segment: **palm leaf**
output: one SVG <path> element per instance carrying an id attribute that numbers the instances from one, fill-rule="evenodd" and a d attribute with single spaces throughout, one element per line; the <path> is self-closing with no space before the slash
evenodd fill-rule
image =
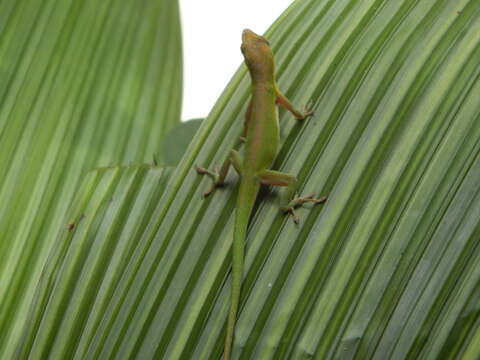
<path id="1" fill-rule="evenodd" d="M 300 228 L 279 212 L 275 194 L 262 193 L 252 217 L 247 240 L 246 265 L 234 352 L 235 359 L 341 359 L 477 358 L 480 327 L 480 142 L 480 4 L 475 0 L 406 0 L 334 1 L 298 0 L 278 20 L 267 33 L 277 58 L 279 86 L 297 105 L 313 100 L 316 115 L 299 125 L 288 114 L 281 112 L 284 142 L 274 168 L 299 175 L 302 193 L 329 194 L 326 205 L 299 210 L 302 220 Z M 64 288 L 74 288 L 81 281 L 53 264 L 45 274 L 33 310 L 34 324 L 50 324 L 25 331 L 23 352 L 48 354 L 66 342 L 80 344 L 61 355 L 77 358 L 107 358 L 220 359 L 230 290 L 229 267 L 236 190 L 234 173 L 229 176 L 230 185 L 205 201 L 200 197 L 208 182 L 194 173 L 194 163 L 209 166 L 222 161 L 240 134 L 249 90 L 249 80 L 243 66 L 227 87 L 171 177 L 157 208 L 145 213 L 145 230 L 126 266 L 110 277 L 99 271 L 96 288 L 114 288 L 107 298 L 93 290 L 91 297 L 69 298 Z M 102 243 L 102 215 L 88 233 Z M 68 320 L 76 314 L 87 314 L 99 326 L 88 326 L 89 322 Z M 58 252 L 52 256 L 52 264 L 68 263 L 67 257 Z M 57 248 L 70 247 L 70 237 L 61 236 Z M 88 262 L 77 262 L 78 273 L 88 271 Z M 65 334 L 60 323 L 64 318 L 71 325 Z M 127 211 L 115 223 L 128 223 Z M 96 213 L 101 208 L 86 204 Z M 79 301 L 89 306 L 73 307 Z M 111 265 L 107 258 L 102 270 Z M 113 251 L 112 259 L 121 255 Z"/>
<path id="2" fill-rule="evenodd" d="M 74 353 L 77 358 L 84 358 L 86 350 L 93 340 L 92 336 L 100 325 L 102 316 L 107 309 L 107 305 L 115 293 L 115 285 L 120 281 L 126 281 L 122 274 L 124 270 L 135 266 L 135 259 L 144 254 L 136 252 L 146 246 L 143 234 L 147 225 L 145 213 L 151 214 L 162 195 L 172 169 L 142 166 L 117 167 L 98 169 L 88 174 L 74 200 L 67 216 L 71 221 L 61 230 L 57 244 L 43 272 L 42 285 L 36 292 L 35 301 L 21 340 L 21 352 L 16 354 L 18 358 L 71 358 Z M 86 331 L 78 332 L 83 327 Z"/>
<path id="3" fill-rule="evenodd" d="M 95 167 L 123 163 L 152 161 L 152 155 L 159 152 L 161 139 L 166 130 L 179 121 L 181 89 L 181 55 L 178 10 L 176 1 L 162 0 L 131 1 L 55 0 L 14 0 L 0 2 L 0 259 L 0 358 L 10 359 L 23 324 L 46 257 L 51 250 L 57 233 L 66 223 L 65 214 L 84 174 Z"/>

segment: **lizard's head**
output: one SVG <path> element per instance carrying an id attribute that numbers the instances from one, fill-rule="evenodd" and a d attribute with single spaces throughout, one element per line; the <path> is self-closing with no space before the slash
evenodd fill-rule
<path id="1" fill-rule="evenodd" d="M 244 57 L 245 62 L 251 73 L 252 77 L 261 76 L 262 78 L 266 76 L 273 78 L 274 66 L 273 53 L 267 40 L 261 36 L 248 29 L 244 29 L 242 35 L 242 40 L 241 51 Z"/>

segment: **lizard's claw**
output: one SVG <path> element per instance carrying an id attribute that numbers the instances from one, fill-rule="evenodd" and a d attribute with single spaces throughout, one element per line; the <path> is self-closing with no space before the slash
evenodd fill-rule
<path id="1" fill-rule="evenodd" d="M 310 202 L 312 202 L 316 204 L 322 203 L 326 201 L 327 197 L 325 196 L 319 197 L 321 198 L 316 199 L 313 194 L 305 196 L 296 198 L 293 200 L 291 201 L 295 204 L 292 206 L 300 206 L 305 203 Z"/>
<path id="2" fill-rule="evenodd" d="M 301 120 L 303 120 L 307 118 L 308 117 L 312 116 L 314 114 L 314 110 L 312 109 L 313 105 L 312 101 L 308 101 L 310 102 L 302 109 L 303 117 Z"/>
<path id="3" fill-rule="evenodd" d="M 205 168 L 195 165 L 195 169 L 199 175 L 206 175 L 212 178 L 213 182 L 213 183 L 210 189 L 203 193 L 203 197 L 207 197 L 218 187 L 222 186 L 224 184 L 219 182 L 219 171 L 217 166 L 214 166 L 214 171 L 209 170 Z"/>
<path id="4" fill-rule="evenodd" d="M 308 111 L 304 111 L 304 119 L 313 115 L 314 113 L 314 111 L 312 110 L 306 110 Z"/>
<path id="5" fill-rule="evenodd" d="M 199 175 L 200 174 L 203 175 L 203 174 L 207 174 L 208 170 L 204 168 L 200 167 L 197 165 L 195 165 L 195 169 Z"/>
<path id="6" fill-rule="evenodd" d="M 314 112 L 312 109 L 313 105 L 314 104 L 310 101 L 307 105 L 303 107 L 301 113 L 297 113 L 296 115 L 296 119 L 300 121 L 302 121 L 306 119 L 308 117 L 314 114 Z"/>
<path id="7" fill-rule="evenodd" d="M 305 203 L 311 202 L 315 204 L 319 204 L 325 202 L 327 198 L 326 196 L 323 196 L 317 199 L 313 197 L 315 196 L 312 194 L 313 195 L 309 195 L 301 197 L 297 197 L 292 200 L 288 205 L 282 208 L 283 211 L 286 212 L 290 213 L 295 224 L 299 225 L 299 218 L 295 211 L 296 208 L 301 206 Z"/>
<path id="8" fill-rule="evenodd" d="M 300 220 L 298 216 L 295 211 L 295 208 L 293 207 L 289 207 L 282 209 L 285 212 L 290 214 L 294 223 L 297 225 L 299 224 Z"/>
<path id="9" fill-rule="evenodd" d="M 215 189 L 215 185 L 213 185 L 209 190 L 203 193 L 203 197 L 205 198 L 209 196 Z"/>

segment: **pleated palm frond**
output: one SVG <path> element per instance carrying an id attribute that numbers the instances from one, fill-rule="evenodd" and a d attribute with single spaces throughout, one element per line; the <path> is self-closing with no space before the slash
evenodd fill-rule
<path id="1" fill-rule="evenodd" d="M 148 218 L 145 214 L 151 215 L 164 191 L 166 183 L 171 173 L 171 168 L 158 168 L 145 165 L 104 168 L 93 171 L 88 174 L 73 201 L 72 206 L 67 215 L 69 222 L 59 233 L 59 238 L 46 266 L 43 271 L 42 282 L 35 295 L 34 307 L 30 309 L 30 313 L 16 357 L 21 358 L 52 358 L 57 359 L 78 358 L 84 358 L 86 351 L 94 340 L 93 335 L 105 326 L 101 321 L 106 311 L 110 311 L 109 301 L 117 295 L 116 285 L 121 282 L 129 283 L 124 271 L 135 270 L 138 266 L 137 261 L 145 256 L 146 238 L 142 237 L 148 224 Z M 125 354 L 118 353 L 119 358 Z"/>
<path id="2" fill-rule="evenodd" d="M 7 0 L 0 3 L 0 359 L 11 359 L 43 267 L 59 230 L 67 226 L 65 214 L 80 183 L 88 171 L 96 167 L 122 163 L 152 162 L 153 153 L 158 154 L 164 133 L 179 121 L 181 100 L 181 48 L 178 4 L 175 0 L 109 1 L 83 0 Z"/>
<path id="3" fill-rule="evenodd" d="M 266 33 L 277 58 L 279 86 L 297 106 L 313 101 L 314 116 L 299 124 L 286 111 L 279 112 L 284 142 L 274 167 L 299 176 L 301 194 L 329 195 L 326 204 L 298 210 L 302 222 L 298 227 L 278 209 L 277 190 L 264 191 L 259 198 L 248 231 L 245 272 L 233 353 L 235 359 L 477 359 L 480 351 L 480 3 L 476 0 L 321 0 L 297 0 Z M 63 230 L 33 301 L 30 326 L 23 333 L 22 359 L 37 354 L 66 358 L 221 359 L 229 301 L 231 250 L 237 175 L 230 173 L 227 186 L 205 200 L 200 195 L 210 184 L 194 172 L 194 165 L 212 166 L 224 160 L 241 132 L 250 86 L 246 69 L 242 66 L 225 90 L 165 186 L 149 199 L 146 185 L 163 177 L 156 171 L 122 175 L 116 170 L 90 175 L 77 196 L 85 202 L 71 215 L 75 219 L 86 215 L 74 233 Z M 130 234 L 130 243 L 121 235 L 115 244 L 110 234 Z M 146 202 L 143 218 L 137 200 Z M 106 200 L 118 190 L 110 205 Z M 129 190 L 130 183 L 141 187 Z M 120 199 L 130 199 L 120 207 Z M 94 196 L 99 190 L 108 195 Z"/>

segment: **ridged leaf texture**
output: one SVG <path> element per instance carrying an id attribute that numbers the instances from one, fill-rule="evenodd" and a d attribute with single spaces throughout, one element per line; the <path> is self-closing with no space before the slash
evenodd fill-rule
<path id="1" fill-rule="evenodd" d="M 181 52 L 180 29 L 177 2 L 173 0 L 107 1 L 85 0 L 8 0 L 0 2 L 0 281 L 0 359 L 11 359 L 41 272 L 59 230 L 66 225 L 65 214 L 80 183 L 86 173 L 96 167 L 122 163 L 151 162 L 154 153 L 159 154 L 161 139 L 166 130 L 178 123 L 181 101 Z"/>
<path id="2" fill-rule="evenodd" d="M 23 334 L 16 358 L 26 358 L 41 359 L 46 358 L 59 359 L 76 358 L 83 359 L 94 338 L 95 331 L 101 327 L 101 321 L 112 297 L 116 297 L 116 284 L 128 281 L 127 273 L 134 270 L 139 266 L 138 259 L 142 259 L 149 244 L 144 242 L 149 239 L 143 236 L 148 224 L 148 215 L 152 213 L 164 191 L 168 179 L 172 171 L 171 168 L 158 168 L 145 165 L 136 166 L 104 168 L 93 171 L 87 175 L 75 197 L 67 214 L 68 222 L 59 233 L 56 245 L 43 272 L 42 278 Z"/>
<path id="3" fill-rule="evenodd" d="M 297 0 L 266 33 L 276 56 L 279 88 L 298 106 L 313 101 L 314 116 L 299 124 L 286 111 L 279 112 L 284 142 L 273 168 L 298 175 L 302 194 L 329 195 L 326 204 L 298 210 L 302 222 L 298 227 L 278 210 L 277 190 L 261 192 L 248 231 L 245 272 L 233 354 L 235 359 L 477 359 L 480 352 L 480 5 L 476 0 Z M 231 250 L 237 175 L 230 173 L 227 186 L 205 200 L 200 195 L 210 184 L 194 172 L 194 165 L 212 166 L 224 160 L 241 132 L 250 86 L 247 70 L 241 66 L 200 129 L 169 182 L 155 210 L 144 213 L 149 222 L 124 268 L 117 267 L 114 275 L 105 270 L 115 262 L 107 258 L 97 274 L 91 296 L 65 296 L 64 287 L 72 288 L 81 282 L 53 266 L 46 272 L 33 307 L 33 324 L 48 324 L 25 331 L 23 354 L 53 355 L 55 349 L 68 349 L 63 358 L 221 359 L 229 301 Z M 86 261 L 73 265 L 78 273 L 90 271 Z M 90 234 L 100 243 L 104 237 L 94 228 Z M 55 248 L 65 248 L 66 236 Z M 129 221 L 127 212 L 117 224 Z M 117 259 L 121 254 L 113 250 L 111 259 Z M 92 248 L 83 257 L 95 256 Z M 67 262 L 57 254 L 55 261 Z"/>

